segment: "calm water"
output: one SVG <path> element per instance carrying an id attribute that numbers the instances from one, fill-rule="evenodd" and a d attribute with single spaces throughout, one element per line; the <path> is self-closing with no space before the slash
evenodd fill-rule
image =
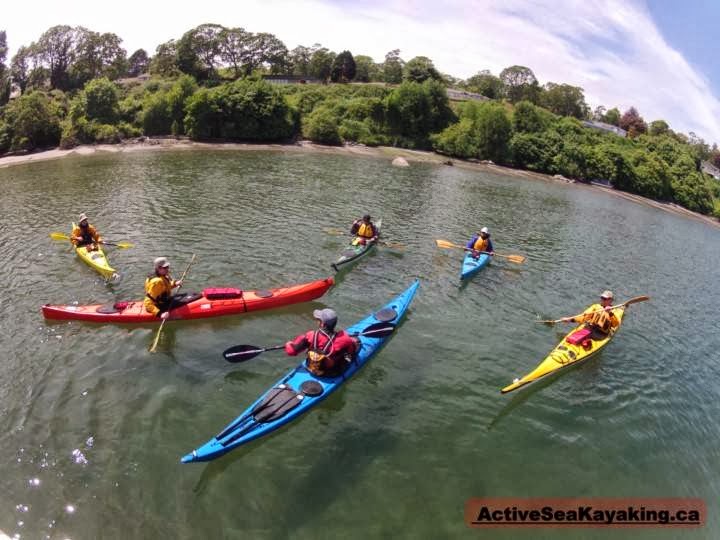
<path id="1" fill-rule="evenodd" d="M 720 492 L 719 290 L 720 230 L 580 186 L 565 186 L 429 164 L 400 169 L 381 159 L 288 152 L 219 150 L 155 152 L 80 157 L 0 169 L 0 281 L 4 288 L 0 311 L 3 358 L 0 375 L 0 530 L 26 538 L 188 538 L 489 537 L 463 525 L 463 503 L 470 496 L 650 496 L 703 497 L 707 502 L 711 523 L 699 531 L 632 531 L 636 537 L 719 538 L 717 503 Z M 178 458 L 207 440 L 297 362 L 276 352 L 242 364 L 227 364 L 220 353 L 238 342 L 273 346 L 311 327 L 311 309 L 331 305 L 347 325 L 378 307 L 417 277 L 423 281 L 407 320 L 388 346 L 349 384 L 297 423 L 208 464 L 181 465 Z M 189 291 L 211 286 L 267 288 L 325 277 L 346 239 L 326 234 L 325 228 L 342 228 L 366 210 L 383 219 L 385 238 L 406 245 L 404 251 L 382 248 L 340 275 L 337 286 L 316 302 L 246 316 L 167 324 L 157 355 L 148 354 L 154 328 L 44 322 L 39 309 L 42 303 L 97 303 L 142 297 L 142 283 L 155 256 L 167 255 L 177 276 L 195 252 L 198 257 L 184 288 Z M 564 334 L 534 321 L 579 313 L 608 287 L 621 299 L 648 293 L 653 301 L 632 306 L 616 339 L 598 357 L 545 385 L 520 394 L 500 395 L 499 389 L 535 366 Z M 84 210 L 108 239 L 135 242 L 133 249 L 107 251 L 111 261 L 123 274 L 120 284 L 109 286 L 48 233 L 69 230 L 70 221 Z M 521 266 L 497 259 L 472 281 L 459 288 L 460 252 L 436 249 L 435 237 L 461 242 L 482 224 L 490 227 L 498 252 L 525 254 L 529 261 Z M 627 537 L 628 531 L 532 530 L 493 531 L 491 537 Z"/>

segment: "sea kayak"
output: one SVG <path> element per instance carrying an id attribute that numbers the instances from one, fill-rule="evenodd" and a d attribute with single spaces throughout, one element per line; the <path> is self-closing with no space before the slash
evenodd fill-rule
<path id="1" fill-rule="evenodd" d="M 375 248 L 377 242 L 368 243 L 362 244 L 357 242 L 358 238 L 356 237 L 343 252 L 337 260 L 332 266 L 337 272 L 340 267 L 358 259 L 368 253 Z M 380 219 L 375 224 L 379 237 L 382 224 L 382 220 Z"/>
<path id="2" fill-rule="evenodd" d="M 508 393 L 564 369 L 578 364 L 595 355 L 609 343 L 619 329 L 620 325 L 613 330 L 603 339 L 587 339 L 582 342 L 574 344 L 572 338 L 578 332 L 585 328 L 585 324 L 580 324 L 563 338 L 563 339 L 543 361 L 531 372 L 519 379 L 515 379 L 513 383 L 501 389 L 501 393 Z M 613 312 L 622 324 L 625 307 L 613 309 Z"/>
<path id="3" fill-rule="evenodd" d="M 461 271 L 461 280 L 468 279 L 477 273 L 489 263 L 491 256 L 484 253 L 479 254 L 478 258 L 474 258 L 471 252 L 466 252 L 463 261 Z"/>
<path id="4" fill-rule="evenodd" d="M 303 284 L 266 290 L 243 290 L 230 288 L 206 289 L 201 293 L 185 293 L 178 296 L 184 304 L 170 311 L 169 320 L 186 320 L 231 315 L 273 308 L 313 300 L 323 295 L 334 282 L 332 277 Z M 144 309 L 143 300 L 96 305 L 55 305 L 47 304 L 42 307 L 43 316 L 48 319 L 77 320 L 105 323 L 158 323 L 161 319 L 149 313 Z"/>
<path id="5" fill-rule="evenodd" d="M 182 458 L 183 463 L 212 460 L 239 446 L 270 433 L 300 416 L 326 398 L 365 365 L 392 335 L 383 338 L 359 336 L 362 346 L 355 359 L 341 376 L 333 377 L 316 377 L 306 369 L 304 361 L 282 378 L 217 435 L 205 444 Z M 370 325 L 381 322 L 399 323 L 411 303 L 419 285 L 419 281 L 415 281 L 410 287 L 379 310 L 345 330 L 350 334 L 358 334 Z"/>
<path id="6" fill-rule="evenodd" d="M 86 246 L 81 247 L 74 247 L 76 253 L 80 259 L 107 279 L 113 279 L 118 275 L 115 269 L 111 267 L 101 246 L 97 246 L 97 250 L 88 251 Z M 72 229 L 76 227 L 76 223 L 72 223 Z"/>

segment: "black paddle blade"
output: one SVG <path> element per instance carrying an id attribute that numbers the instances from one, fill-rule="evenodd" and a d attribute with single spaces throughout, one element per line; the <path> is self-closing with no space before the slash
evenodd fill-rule
<path id="1" fill-rule="evenodd" d="M 265 351 L 265 349 L 252 345 L 238 345 L 226 349 L 223 353 L 224 358 L 229 362 L 234 363 L 246 361 L 251 359 Z"/>
<path id="2" fill-rule="evenodd" d="M 377 338 L 382 338 L 388 336 L 395 330 L 396 326 L 393 324 L 385 322 L 380 322 L 371 325 L 365 328 L 359 335 L 366 337 Z"/>

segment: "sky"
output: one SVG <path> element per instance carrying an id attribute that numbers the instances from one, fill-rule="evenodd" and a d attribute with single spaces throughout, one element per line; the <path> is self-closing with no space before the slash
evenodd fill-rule
<path id="1" fill-rule="evenodd" d="M 210 23 L 274 34 L 289 47 L 319 43 L 334 51 L 350 50 L 354 54 L 365 54 L 380 62 L 389 50 L 398 49 L 403 60 L 427 55 L 441 72 L 465 79 L 486 68 L 496 75 L 506 67 L 518 64 L 532 68 L 540 83 L 566 83 L 584 88 L 587 104 L 626 109 L 634 105 L 647 122 L 664 118 L 675 131 L 692 132 L 710 142 L 720 142 L 720 63 L 716 61 L 716 44 L 720 18 L 720 0 L 521 0 L 251 0 L 155 1 L 125 0 L 121 6 L 87 0 L 33 0 L 30 12 L 18 1 L 2 8 L 0 27 L 8 32 L 9 60 L 19 46 L 35 42 L 44 31 L 57 24 L 78 25 L 100 32 L 113 32 L 122 38 L 128 55 L 140 47 L 152 54 L 158 44 L 176 38 L 199 24 Z"/>

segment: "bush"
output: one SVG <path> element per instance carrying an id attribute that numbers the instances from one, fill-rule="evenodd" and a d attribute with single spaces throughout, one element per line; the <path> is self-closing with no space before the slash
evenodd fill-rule
<path id="1" fill-rule="evenodd" d="M 339 145 L 343 143 L 338 129 L 339 120 L 327 106 L 320 106 L 303 119 L 302 128 L 302 132 L 304 137 L 314 142 L 330 145 Z"/>
<path id="2" fill-rule="evenodd" d="M 4 114 L 6 126 L 4 130 L 6 138 L 10 136 L 10 150 L 31 150 L 42 147 L 55 146 L 59 143 L 61 134 L 61 116 L 59 106 L 47 94 L 41 91 L 32 91 L 14 100 L 6 106 Z"/>

